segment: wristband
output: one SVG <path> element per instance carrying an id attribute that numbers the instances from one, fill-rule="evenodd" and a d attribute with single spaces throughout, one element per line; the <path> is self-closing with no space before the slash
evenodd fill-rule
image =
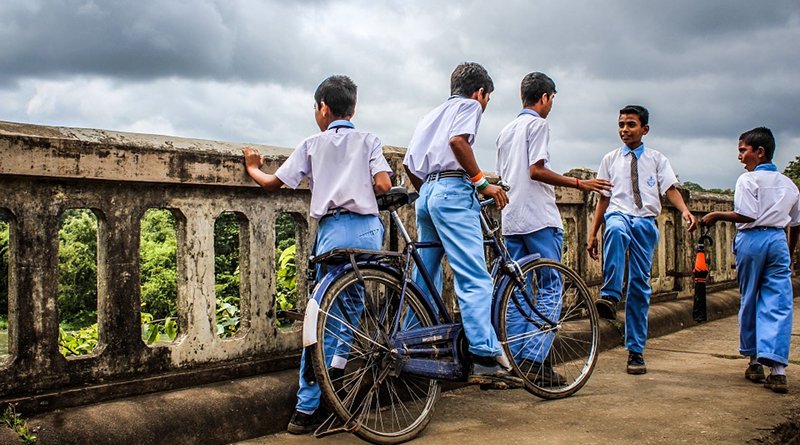
<path id="1" fill-rule="evenodd" d="M 490 185 L 487 179 L 482 177 L 480 183 L 475 185 L 475 186 L 478 191 L 481 191 Z"/>
<path id="2" fill-rule="evenodd" d="M 580 189 L 580 182 L 579 178 L 575 178 L 576 184 L 576 188 L 579 189 Z"/>
<path id="3" fill-rule="evenodd" d="M 470 179 L 473 184 L 477 186 L 481 181 L 484 177 L 484 175 L 482 171 L 479 171 L 476 175 L 471 177 Z"/>

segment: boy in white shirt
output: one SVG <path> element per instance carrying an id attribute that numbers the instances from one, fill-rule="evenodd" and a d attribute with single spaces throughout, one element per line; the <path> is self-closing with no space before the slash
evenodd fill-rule
<path id="1" fill-rule="evenodd" d="M 467 382 L 489 388 L 502 389 L 523 384 L 521 378 L 511 375 L 510 364 L 504 355 L 491 322 L 492 279 L 486 267 L 478 193 L 494 198 L 501 209 L 506 205 L 508 199 L 502 188 L 488 183 L 476 161 L 472 147 L 482 116 L 494 87 L 493 82 L 487 71 L 478 63 L 462 63 L 451 74 L 451 97 L 421 119 L 414 132 L 404 160 L 405 167 L 411 181 L 420 194 L 416 202 L 417 235 L 420 241 L 441 242 L 443 248 L 426 248 L 420 250 L 421 259 L 441 292 L 442 259 L 445 252 L 454 274 L 455 289 L 472 363 Z M 415 279 L 423 290 L 428 288 L 417 273 Z"/>
<path id="2" fill-rule="evenodd" d="M 602 223 L 606 223 L 603 238 L 603 271 L 604 281 L 596 304 L 599 316 L 609 319 L 616 319 L 616 305 L 621 300 L 626 256 L 628 252 L 628 277 L 626 303 L 625 342 L 628 351 L 627 372 L 631 374 L 643 374 L 647 372 L 643 354 L 647 337 L 647 326 L 651 289 L 649 281 L 653 255 L 657 244 L 659 235 L 655 220 L 662 210 L 660 198 L 663 194 L 680 212 L 689 232 L 695 230 L 696 220 L 685 204 L 677 187 L 678 181 L 667 158 L 659 152 L 645 146 L 641 140 L 649 131 L 649 111 L 640 105 L 628 105 L 619 111 L 618 130 L 623 146 L 605 155 L 598 170 L 597 177 L 610 180 L 614 185 L 611 191 L 602 191 L 595 209 L 593 225 L 588 236 L 587 248 L 592 259 L 598 259 L 598 244 L 596 235 Z"/>
<path id="3" fill-rule="evenodd" d="M 382 247 L 384 228 L 379 216 L 376 197 L 389 190 L 391 169 L 383 154 L 381 141 L 373 134 L 356 130 L 350 120 L 356 111 L 357 87 L 348 76 L 330 76 L 319 85 L 314 96 L 315 119 L 321 132 L 303 140 L 273 176 L 260 170 L 263 161 L 259 153 L 249 147 L 243 148 L 247 172 L 256 182 L 268 191 L 275 191 L 285 185 L 295 189 L 305 177 L 312 192 L 310 216 L 318 221 L 315 254 L 322 254 L 335 248 L 356 248 L 378 250 Z M 324 419 L 324 413 L 319 409 L 321 392 L 318 384 L 306 378 L 308 354 L 305 349 L 301 357 L 298 397 L 295 411 L 287 428 L 290 433 L 301 434 L 313 431 Z"/>
<path id="4" fill-rule="evenodd" d="M 741 297 L 739 316 L 740 338 L 740 353 L 751 358 L 744 377 L 754 382 L 764 381 L 765 387 L 779 393 L 788 392 L 785 370 L 788 360 L 792 326 L 793 296 L 790 263 L 800 232 L 800 192 L 791 180 L 777 171 L 777 167 L 772 161 L 775 148 L 773 132 L 763 126 L 741 134 L 738 145 L 739 158 L 747 172 L 738 177 L 734 198 L 734 212 L 712 212 L 701 218 L 701 224 L 711 226 L 717 221 L 728 221 L 736 223 L 737 233 L 734 243 L 734 251 Z M 771 372 L 765 380 L 763 365 L 770 366 Z M 789 243 L 783 230 L 789 225 Z"/>
<path id="5" fill-rule="evenodd" d="M 584 191 L 611 190 L 611 183 L 605 179 L 582 180 L 558 174 L 551 169 L 549 149 L 550 129 L 546 119 L 551 111 L 556 91 L 555 82 L 544 73 L 532 72 L 523 77 L 520 90 L 523 108 L 514 120 L 504 127 L 497 139 L 497 170 L 500 177 L 510 185 L 509 203 L 502 211 L 502 231 L 508 251 L 516 261 L 528 255 L 537 254 L 544 258 L 561 261 L 563 238 L 562 218 L 556 203 L 555 186 L 572 187 Z M 511 345 L 511 349 L 515 359 L 522 370 L 532 377 L 537 384 L 557 386 L 564 384 L 564 380 L 546 359 L 553 340 L 553 334 L 544 334 Z M 541 275 L 537 280 L 540 285 L 536 302 L 538 311 L 552 316 L 560 311 L 560 286 L 549 285 L 551 281 L 557 284 L 558 278 Z M 530 324 L 514 307 L 508 313 L 508 325 L 509 337 L 531 331 Z"/>

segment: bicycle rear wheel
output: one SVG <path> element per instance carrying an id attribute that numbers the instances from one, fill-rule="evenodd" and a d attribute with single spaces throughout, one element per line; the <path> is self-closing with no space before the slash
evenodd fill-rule
<path id="1" fill-rule="evenodd" d="M 525 292 L 521 291 L 516 284 L 509 284 L 502 292 L 499 319 L 499 338 L 515 370 L 525 381 L 525 388 L 533 394 L 546 399 L 558 399 L 572 395 L 584 385 L 592 373 L 597 359 L 599 334 L 598 319 L 595 307 L 585 284 L 578 274 L 563 264 L 552 260 L 539 259 L 520 265 L 525 282 Z M 540 315 L 555 323 L 551 326 Z M 538 310 L 538 315 L 526 300 Z"/>
<path id="2" fill-rule="evenodd" d="M 440 391 L 440 385 L 436 380 L 393 372 L 395 365 L 391 357 L 388 343 L 391 326 L 398 311 L 402 314 L 400 326 L 404 329 L 433 325 L 432 317 L 413 288 L 407 288 L 403 308 L 399 307 L 402 280 L 399 276 L 377 269 L 360 269 L 361 281 L 354 271 L 350 271 L 333 283 L 322 298 L 317 323 L 317 343 L 314 349 L 314 369 L 325 402 L 348 427 L 358 423 L 353 433 L 368 441 L 381 444 L 395 444 L 413 439 L 427 426 Z"/>

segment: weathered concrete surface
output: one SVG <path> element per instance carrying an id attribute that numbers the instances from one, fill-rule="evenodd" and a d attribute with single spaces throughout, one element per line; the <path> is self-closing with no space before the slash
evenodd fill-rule
<path id="1" fill-rule="evenodd" d="M 743 378 L 747 361 L 738 356 L 738 330 L 736 317 L 728 317 L 650 340 L 645 354 L 649 373 L 639 377 L 625 374 L 627 352 L 619 347 L 601 354 L 591 380 L 573 397 L 556 401 L 543 401 L 521 390 L 504 392 L 483 392 L 471 386 L 443 394 L 431 424 L 413 444 L 455 443 L 460 445 L 493 443 L 502 444 L 682 444 L 787 444 L 797 440 L 797 415 L 800 411 L 800 366 L 786 368 L 790 390 L 788 395 L 776 394 Z M 307 436 L 297 436 L 282 433 L 244 442 L 238 445 L 306 444 L 314 440 Z M 319 444 L 350 444 L 365 443 L 353 436 L 343 434 L 322 439 Z M 800 354 L 800 342 L 794 341 L 789 355 L 795 365 Z M 800 300 L 795 300 L 795 327 L 800 320 Z M 793 418 L 794 425 L 784 425 L 777 434 L 772 431 L 788 418 Z"/>

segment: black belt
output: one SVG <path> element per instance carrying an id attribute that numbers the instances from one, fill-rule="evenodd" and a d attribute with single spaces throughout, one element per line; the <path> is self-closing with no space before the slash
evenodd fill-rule
<path id="1" fill-rule="evenodd" d="M 463 178 L 468 179 L 469 177 L 467 173 L 463 170 L 441 170 L 443 171 L 434 172 L 427 175 L 426 181 L 433 181 L 444 178 Z"/>
<path id="2" fill-rule="evenodd" d="M 342 208 L 335 208 L 329 210 L 323 215 L 321 219 L 331 216 L 346 214 L 352 213 L 352 212 L 346 209 Z"/>
<path id="3" fill-rule="evenodd" d="M 781 227 L 761 226 L 755 226 L 757 227 L 753 227 L 742 229 L 739 230 L 742 231 L 752 231 L 750 230 L 757 231 L 761 231 L 778 230 L 785 231 L 785 229 Z"/>

